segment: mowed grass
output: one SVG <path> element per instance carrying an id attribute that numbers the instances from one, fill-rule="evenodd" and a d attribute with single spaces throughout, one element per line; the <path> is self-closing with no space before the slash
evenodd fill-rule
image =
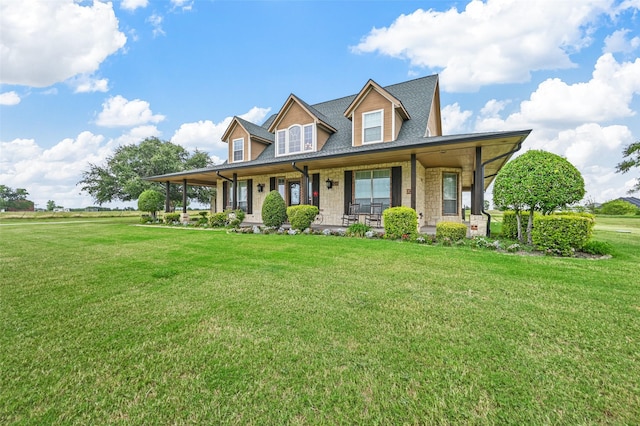
<path id="1" fill-rule="evenodd" d="M 317 236 L 240 235 L 216 231 L 132 226 L 132 219 L 111 219 L 103 221 L 0 226 L 0 424 L 473 424 L 640 424 L 640 221 L 623 222 L 634 232 L 596 231 L 596 238 L 617 246 L 612 260 L 592 260 L 508 255 L 455 247 L 435 247 L 389 241 Z"/>

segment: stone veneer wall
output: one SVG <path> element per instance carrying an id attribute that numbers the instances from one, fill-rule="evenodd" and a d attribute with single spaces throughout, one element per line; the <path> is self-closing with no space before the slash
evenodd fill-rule
<path id="1" fill-rule="evenodd" d="M 458 168 L 427 168 L 424 173 L 425 179 L 425 189 L 423 192 L 426 196 L 425 204 L 424 211 L 425 209 L 424 225 L 431 226 L 435 226 L 439 221 L 462 222 L 461 207 L 461 177 L 462 169 Z M 442 207 L 443 203 L 442 198 L 443 173 L 458 173 L 458 215 L 454 216 L 443 216 L 442 211 Z"/>
<path id="2" fill-rule="evenodd" d="M 423 216 L 419 221 L 419 226 L 434 226 L 441 221 L 462 222 L 461 209 L 461 168 L 425 168 L 418 162 L 416 168 L 416 210 L 419 217 L 422 212 Z M 370 170 L 390 168 L 396 166 L 402 166 L 402 206 L 411 206 L 411 194 L 408 190 L 411 186 L 411 165 L 409 161 L 379 164 L 374 167 L 368 166 L 313 170 L 309 170 L 309 174 L 320 173 L 320 211 L 323 215 L 323 225 L 341 226 L 344 206 L 344 170 Z M 458 216 L 442 216 L 442 175 L 446 172 L 459 173 L 458 186 Z M 270 178 L 274 175 L 257 175 L 251 177 L 253 181 L 253 214 L 247 214 L 245 218 L 246 222 L 262 223 L 261 208 L 265 198 L 269 191 Z M 222 180 L 218 180 L 218 187 L 220 191 L 216 197 L 217 211 L 223 211 Z M 288 173 L 275 175 L 289 180 L 301 180 L 301 173 L 293 171 Z M 328 190 L 325 183 L 328 177 L 334 182 L 334 187 Z M 263 193 L 257 192 L 257 184 L 265 184 Z"/>

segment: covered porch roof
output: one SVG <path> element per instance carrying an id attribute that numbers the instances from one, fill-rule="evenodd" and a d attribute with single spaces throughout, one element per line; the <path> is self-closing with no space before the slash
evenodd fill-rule
<path id="1" fill-rule="evenodd" d="M 496 174 L 511 156 L 510 152 L 515 151 L 529 134 L 531 130 L 522 131 L 498 132 L 421 138 L 368 145 L 359 147 L 350 147 L 341 151 L 319 152 L 265 159 L 259 158 L 250 162 L 235 164 L 227 163 L 207 168 L 147 177 L 145 179 L 150 181 L 197 186 L 216 186 L 219 178 L 218 173 L 228 178 L 230 174 L 236 174 L 238 178 L 260 175 L 271 175 L 287 173 L 293 170 L 292 163 L 296 163 L 297 167 L 307 166 L 311 170 L 363 166 L 384 163 L 410 161 L 412 155 L 416 155 L 416 161 L 426 168 L 437 167 L 461 168 L 463 172 L 461 177 L 463 190 L 470 189 L 473 183 L 473 172 L 476 168 L 476 148 L 481 147 L 481 159 L 483 163 L 500 156 L 498 160 L 486 164 L 484 172 L 484 190 L 490 185 Z"/>

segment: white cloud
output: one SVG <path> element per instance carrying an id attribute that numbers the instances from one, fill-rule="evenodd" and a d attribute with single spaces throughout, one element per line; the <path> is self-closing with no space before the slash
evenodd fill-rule
<path id="1" fill-rule="evenodd" d="M 152 137 L 157 137 L 161 136 L 161 132 L 153 125 L 145 125 L 143 126 L 139 126 L 131 129 L 112 141 L 111 140 L 111 145 L 115 148 L 118 146 L 136 144 L 147 138 Z"/>
<path id="2" fill-rule="evenodd" d="M 90 74 L 96 71 L 105 59 L 123 47 L 126 42 L 126 36 L 118 30 L 118 21 L 113 10 L 111 3 L 94 2 L 90 5 L 82 5 L 72 0 L 33 0 L 29 1 L 0 1 L 0 26 L 2 30 L 0 61 L 3 65 L 0 72 L 0 82 L 7 84 L 15 84 L 36 87 L 45 87 L 65 80 L 79 74 Z"/>
<path id="3" fill-rule="evenodd" d="M 18 94 L 14 91 L 9 91 L 11 92 L 5 92 L 0 94 L 0 105 L 5 105 L 10 106 L 19 104 L 21 101 L 21 99 Z"/>
<path id="4" fill-rule="evenodd" d="M 627 40 L 627 34 L 631 31 L 627 29 L 622 29 L 616 31 L 610 35 L 605 38 L 605 45 L 602 52 L 609 53 L 615 53 L 619 52 L 624 53 L 630 53 L 637 49 L 640 45 L 640 37 L 637 36 Z"/>
<path id="5" fill-rule="evenodd" d="M 69 83 L 73 86 L 75 86 L 74 92 L 77 93 L 106 92 L 109 90 L 108 85 L 108 79 L 98 79 L 85 75 L 81 75 L 77 77 L 70 80 Z"/>
<path id="6" fill-rule="evenodd" d="M 184 11 L 189 11 L 192 9 L 193 5 L 193 0 L 171 0 L 171 5 L 172 3 L 173 8 L 179 8 Z"/>
<path id="7" fill-rule="evenodd" d="M 160 35 L 164 35 L 166 34 L 163 29 L 162 27 L 163 17 L 157 14 L 153 14 L 147 18 L 147 22 L 149 22 L 153 28 L 153 33 L 154 37 L 156 37 Z"/>
<path id="8" fill-rule="evenodd" d="M 149 123 L 157 123 L 164 120 L 165 116 L 158 114 L 153 115 L 148 102 L 137 99 L 130 101 L 119 95 L 108 99 L 103 105 L 103 109 L 99 114 L 95 124 L 100 126 L 111 127 L 130 127 L 137 126 Z"/>
<path id="9" fill-rule="evenodd" d="M 121 8 L 129 11 L 133 11 L 138 8 L 143 8 L 147 7 L 148 4 L 148 0 L 122 0 L 121 4 Z"/>
<path id="10" fill-rule="evenodd" d="M 568 84 L 558 78 L 548 79 L 541 83 L 526 101 L 521 102 L 519 111 L 511 115 L 503 122 L 502 127 L 509 129 L 532 127 L 562 128 L 568 125 L 576 125 L 587 122 L 604 122 L 634 116 L 635 112 L 630 106 L 634 95 L 640 94 L 640 57 L 633 62 L 618 63 L 611 53 L 605 53 L 597 61 L 590 81 Z M 476 128 L 481 131 L 498 128 L 499 121 L 480 119 Z"/>
<path id="11" fill-rule="evenodd" d="M 388 27 L 372 29 L 352 51 L 359 53 L 377 52 L 384 55 L 408 60 L 411 66 L 440 70 L 443 90 L 452 91 L 473 91 L 486 84 L 522 82 L 529 81 L 531 70 L 565 69 L 575 67 L 568 55 L 590 44 L 590 25 L 599 14 L 611 12 L 612 0 L 565 1 L 555 2 L 551 6 L 548 0 L 531 0 L 526 2 L 518 0 L 471 0 L 463 11 L 458 11 L 455 7 L 443 12 L 419 9 L 409 15 L 401 15 Z"/>
<path id="12" fill-rule="evenodd" d="M 210 120 L 203 120 L 196 122 L 182 124 L 172 137 L 171 142 L 181 145 L 190 150 L 197 148 L 204 151 L 209 152 L 217 151 L 220 156 L 226 157 L 227 144 L 221 141 L 221 137 L 231 122 L 232 117 L 227 117 L 219 123 L 214 123 Z M 246 113 L 239 117 L 254 123 L 259 123 L 263 120 L 270 110 L 270 108 L 264 108 L 254 107 Z"/>
<path id="13" fill-rule="evenodd" d="M 443 107 L 441 112 L 442 122 L 443 134 L 448 134 L 465 133 L 465 125 L 472 114 L 472 111 L 467 110 L 461 111 L 459 103 L 454 103 L 454 104 Z"/>

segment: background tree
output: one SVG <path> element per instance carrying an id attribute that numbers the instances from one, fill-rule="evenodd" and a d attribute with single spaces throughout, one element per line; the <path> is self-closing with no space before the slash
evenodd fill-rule
<path id="1" fill-rule="evenodd" d="M 78 183 L 83 191 L 89 193 L 98 204 L 114 201 L 129 201 L 138 199 L 141 193 L 148 189 L 154 189 L 163 193 L 165 189 L 161 183 L 144 181 L 144 177 L 172 173 L 192 169 L 208 167 L 214 165 L 206 153 L 197 150 L 191 155 L 181 146 L 153 137 L 144 140 L 138 144 L 122 146 L 117 148 L 112 156 L 107 158 L 106 165 L 102 166 L 90 164 L 89 169 L 83 173 L 83 179 Z M 204 187 L 189 187 L 187 197 L 205 204 L 209 203 L 212 195 L 212 189 Z M 178 185 L 171 185 L 170 198 L 174 203 L 182 199 L 182 187 Z"/>
<path id="2" fill-rule="evenodd" d="M 156 190 L 149 189 L 142 192 L 138 199 L 138 208 L 140 211 L 149 212 L 154 222 L 156 220 L 157 212 L 163 208 L 164 200 L 164 195 Z"/>
<path id="3" fill-rule="evenodd" d="M 529 210 L 529 217 L 527 229 L 527 242 L 531 245 L 531 231 L 533 222 L 534 212 L 538 211 L 547 214 L 559 208 L 565 207 L 582 199 L 585 193 L 583 176 L 569 161 L 553 153 L 537 150 L 531 150 L 508 163 L 501 169 L 496 178 L 493 191 L 494 199 L 494 204 L 502 208 L 510 208 L 516 211 L 519 239 L 523 238 L 520 231 L 521 217 L 521 210 Z"/>
<path id="4" fill-rule="evenodd" d="M 623 150 L 623 157 L 627 158 L 617 165 L 617 171 L 622 173 L 626 173 L 633 168 L 640 168 L 640 141 L 636 141 L 628 146 Z M 636 178 L 636 183 L 634 187 L 628 191 L 629 194 L 640 191 L 640 178 Z"/>
<path id="5" fill-rule="evenodd" d="M 28 200 L 27 201 L 28 194 L 27 190 L 22 188 L 16 188 L 15 190 L 5 185 L 0 185 L 0 209 L 26 210 L 30 210 L 34 203 Z"/>
<path id="6" fill-rule="evenodd" d="M 56 204 L 55 201 L 51 200 L 48 200 L 46 206 L 46 210 L 48 211 L 52 211 L 56 208 Z"/>

